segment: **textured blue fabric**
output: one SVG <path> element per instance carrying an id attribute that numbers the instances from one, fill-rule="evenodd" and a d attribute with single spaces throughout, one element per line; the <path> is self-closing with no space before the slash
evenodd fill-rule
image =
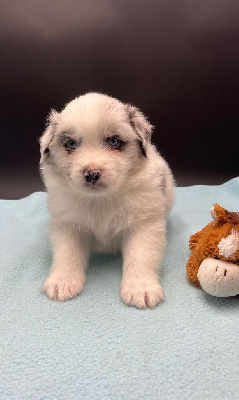
<path id="1" fill-rule="evenodd" d="M 35 193 L 21 200 L 0 200 L 0 297 L 0 399 L 67 399 L 122 399 L 126 400 L 151 399 L 238 399 L 239 393 L 239 298 L 214 298 L 193 286 L 187 281 L 185 267 L 189 255 L 188 244 L 189 236 L 200 229 L 211 220 L 209 210 L 215 202 L 233 211 L 239 211 L 239 177 L 219 186 L 195 186 L 184 188 L 177 188 L 175 204 L 168 223 L 168 243 L 163 265 L 162 282 L 165 293 L 165 302 L 153 310 L 139 310 L 124 306 L 119 297 L 122 261 L 120 256 L 91 255 L 86 288 L 78 298 L 62 303 L 50 301 L 41 291 L 51 263 L 51 254 L 47 231 L 47 194 Z"/>

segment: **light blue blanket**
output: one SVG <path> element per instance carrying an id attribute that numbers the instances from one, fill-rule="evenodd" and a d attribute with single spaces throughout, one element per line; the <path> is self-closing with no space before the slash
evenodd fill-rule
<path id="1" fill-rule="evenodd" d="M 188 243 L 189 236 L 200 229 L 211 220 L 209 210 L 215 202 L 233 211 L 239 211 L 239 177 L 219 186 L 196 186 L 177 189 L 175 205 L 168 222 L 168 243 L 163 265 L 162 282 L 165 293 L 165 302 L 153 310 L 139 310 L 124 306 L 119 297 L 119 288 L 121 276 L 121 257 L 97 255 L 91 257 L 87 282 L 84 292 L 76 299 L 63 303 L 50 301 L 41 291 L 51 263 L 51 254 L 47 231 L 47 194 L 35 193 L 21 200 L 0 200 L 0 300 L 0 399 L 30 399 L 64 399 L 68 400 L 120 399 L 124 400 L 153 399 L 201 399 L 206 400 L 239 398 L 239 298 L 213 298 L 188 283 L 186 276 L 185 265 L 189 256 Z"/>

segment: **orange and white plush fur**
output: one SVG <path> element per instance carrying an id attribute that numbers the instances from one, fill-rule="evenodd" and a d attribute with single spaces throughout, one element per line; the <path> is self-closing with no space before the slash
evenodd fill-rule
<path id="1" fill-rule="evenodd" d="M 187 272 L 188 278 L 191 282 L 213 296 L 222 297 L 234 296 L 239 294 L 239 213 L 235 212 L 230 212 L 217 204 L 214 204 L 211 210 L 213 221 L 201 230 L 190 237 L 189 246 L 192 252 L 187 264 Z"/>
<path id="2" fill-rule="evenodd" d="M 53 252 L 53 263 L 43 289 L 50 299 L 63 301 L 79 295 L 85 284 L 85 275 L 90 250 L 98 252 L 115 252 L 121 250 L 123 254 L 123 269 L 121 287 L 121 297 L 125 304 L 140 308 L 154 307 L 165 298 L 159 280 L 159 270 L 164 253 L 167 216 L 172 206 L 174 197 L 174 181 L 168 165 L 150 142 L 152 127 L 143 114 L 135 107 L 108 96 L 96 93 L 89 93 L 70 101 L 60 113 L 53 110 L 49 115 L 47 128 L 40 140 L 41 156 L 40 168 L 48 193 L 50 220 L 49 229 Z"/>

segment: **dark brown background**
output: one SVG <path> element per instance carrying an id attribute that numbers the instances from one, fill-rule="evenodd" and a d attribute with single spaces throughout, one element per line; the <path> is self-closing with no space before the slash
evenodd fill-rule
<path id="1" fill-rule="evenodd" d="M 142 109 L 156 127 L 153 140 L 172 167 L 179 186 L 200 183 L 216 184 L 238 175 L 239 167 L 238 100 L 239 78 L 239 0 L 197 0 L 164 0 L 13 0 L 0 2 L 1 98 L 0 102 L 1 132 L 1 198 L 17 198 L 43 188 L 38 172 L 39 151 L 37 140 L 44 128 L 45 116 L 51 108 L 59 109 L 72 98 L 89 91 L 98 91 L 117 97 L 123 101 L 133 103 Z"/>

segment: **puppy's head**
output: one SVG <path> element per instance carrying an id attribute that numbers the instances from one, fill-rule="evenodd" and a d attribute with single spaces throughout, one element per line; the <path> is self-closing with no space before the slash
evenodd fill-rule
<path id="1" fill-rule="evenodd" d="M 134 106 L 122 103 L 111 97 L 96 93 L 89 93 L 75 99 L 66 105 L 62 112 L 58 113 L 53 110 L 49 115 L 47 128 L 40 139 L 41 155 L 40 167 L 44 177 L 51 172 L 60 177 L 75 191 L 91 195 L 99 195 L 117 191 L 123 185 L 130 184 L 130 180 L 136 170 L 140 168 L 147 159 L 147 147 L 151 137 L 152 126 L 141 112 Z"/>

